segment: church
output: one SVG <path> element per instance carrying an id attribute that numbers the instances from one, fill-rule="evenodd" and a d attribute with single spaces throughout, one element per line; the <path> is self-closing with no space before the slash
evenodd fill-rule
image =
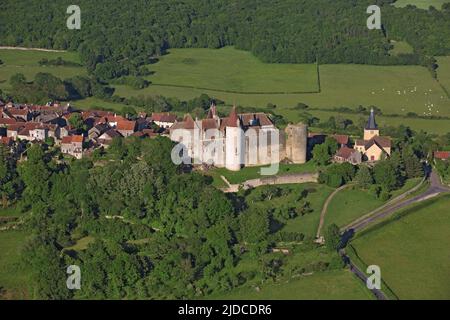
<path id="1" fill-rule="evenodd" d="M 372 107 L 370 114 L 367 124 L 364 130 L 364 135 L 363 139 L 356 140 L 354 147 L 355 150 L 359 151 L 362 155 L 362 161 L 374 162 L 379 161 L 388 157 L 391 155 L 391 141 L 389 137 L 380 136 L 380 131 L 378 126 L 376 122 L 374 109 Z"/>

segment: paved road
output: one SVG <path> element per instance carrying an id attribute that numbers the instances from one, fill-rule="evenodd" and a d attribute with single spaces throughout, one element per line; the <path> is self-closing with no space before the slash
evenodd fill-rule
<path id="1" fill-rule="evenodd" d="M 340 250 L 339 253 L 346 264 L 348 266 L 349 266 L 350 271 L 366 285 L 367 284 L 367 280 L 368 278 L 366 274 L 360 270 L 351 262 L 350 258 L 346 255 L 344 250 Z M 379 300 L 388 300 L 387 296 L 380 290 L 376 289 L 370 289 L 370 291 L 374 294 L 378 301 Z"/>
<path id="2" fill-rule="evenodd" d="M 436 196 L 442 193 L 446 192 L 450 192 L 450 188 L 447 187 L 441 184 L 441 181 L 438 175 L 433 171 L 430 175 L 430 185 L 428 189 L 419 195 L 409 199 L 399 202 L 387 207 L 371 216 L 364 219 L 348 226 L 347 230 L 353 233 L 357 232 L 363 229 L 369 225 L 375 222 L 383 219 L 393 214 L 403 208 L 415 203 L 418 203 Z"/>
<path id="3" fill-rule="evenodd" d="M 429 188 L 422 193 L 410 199 L 404 200 L 387 207 L 376 213 L 360 221 L 357 221 L 349 226 L 342 236 L 343 243 L 345 244 L 353 237 L 354 233 L 363 229 L 372 223 L 383 219 L 388 216 L 393 214 L 399 210 L 408 206 L 414 203 L 418 203 L 436 196 L 442 193 L 450 192 L 450 188 L 446 186 L 442 185 L 440 178 L 433 170 L 429 175 L 430 184 Z M 344 262 L 350 267 L 350 271 L 355 274 L 358 278 L 366 284 L 367 278 L 366 274 L 360 270 L 351 262 L 350 258 L 346 255 L 344 250 L 340 250 L 340 254 Z M 387 296 L 380 290 L 373 289 L 371 290 L 378 300 L 387 300 Z"/>

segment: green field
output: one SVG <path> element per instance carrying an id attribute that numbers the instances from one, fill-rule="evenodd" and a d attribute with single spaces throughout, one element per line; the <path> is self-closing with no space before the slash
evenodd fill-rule
<path id="1" fill-rule="evenodd" d="M 19 231 L 0 231 L 0 299 L 20 299 L 29 298 L 28 289 L 28 278 L 29 272 L 19 266 L 20 256 L 20 252 L 25 242 L 27 236 L 25 232 Z"/>
<path id="2" fill-rule="evenodd" d="M 269 284 L 262 286 L 259 292 L 252 288 L 238 289 L 226 294 L 209 297 L 212 299 L 237 300 L 331 300 L 366 300 L 373 299 L 372 294 L 360 283 L 358 279 L 347 270 L 341 270 L 337 271 L 322 272 L 291 281 L 274 284 Z"/>
<path id="3" fill-rule="evenodd" d="M 228 91 L 248 93 L 287 92 L 318 92 L 318 84 L 317 69 L 315 65 L 305 64 L 264 64 L 249 52 L 238 50 L 228 47 L 220 50 L 200 49 L 171 49 L 169 54 L 161 57 L 160 62 L 148 67 L 156 73 L 147 79 L 155 85 L 169 85 L 193 87 L 223 91 Z"/>
<path id="4" fill-rule="evenodd" d="M 285 108 L 294 106 L 300 101 L 315 107 L 327 108 L 339 106 L 377 105 L 387 114 L 391 113 L 405 114 L 409 112 L 415 112 L 421 115 L 450 115 L 450 102 L 445 93 L 439 85 L 431 76 L 427 68 L 416 66 L 379 66 L 357 65 L 322 65 L 320 69 L 321 93 L 299 94 L 241 94 L 216 91 L 164 86 L 151 86 L 142 90 L 135 90 L 123 85 L 115 86 L 120 96 L 159 95 L 177 97 L 181 99 L 191 99 L 203 93 L 225 101 L 229 104 L 235 104 L 245 106 L 266 106 L 269 102 L 279 105 L 277 112 L 282 113 Z M 164 77 L 164 83 L 176 85 L 183 83 L 187 85 L 197 84 L 210 88 L 206 84 L 222 84 L 219 89 L 225 89 L 230 88 L 230 83 L 223 80 L 223 75 L 208 71 L 218 69 L 221 64 L 227 66 L 235 64 L 234 59 L 238 51 L 230 48 L 216 50 L 212 49 L 179 49 L 164 57 L 162 61 L 148 67 L 157 71 L 155 75 L 148 78 L 158 84 L 158 77 Z M 195 64 L 186 66 L 183 70 L 187 68 L 197 71 L 187 73 L 178 72 L 174 74 L 174 65 L 180 65 L 180 61 L 192 59 L 196 60 L 197 52 L 201 52 L 200 57 L 212 57 L 198 64 L 198 70 Z M 264 82 L 258 81 L 250 86 L 254 91 L 269 92 L 277 91 L 277 86 L 267 86 Z M 310 77 L 305 72 L 306 78 L 299 81 L 303 83 L 310 81 Z M 179 63 L 166 64 L 165 59 L 171 59 Z M 252 63 L 253 68 L 261 69 L 260 64 L 256 63 L 257 67 Z M 288 86 L 283 84 L 283 88 L 291 89 L 292 83 Z M 270 64 L 264 64 L 265 68 L 274 67 Z M 242 79 L 253 80 L 242 75 Z M 237 80 L 237 87 L 241 84 L 241 80 Z M 244 73 L 241 69 L 233 72 Z M 428 107 L 433 105 L 431 113 Z M 292 77 L 286 80 L 293 81 Z M 305 68 L 303 64 L 299 67 Z"/>
<path id="5" fill-rule="evenodd" d="M 397 7 L 404 7 L 408 5 L 414 5 L 419 8 L 423 9 L 427 9 L 431 6 L 433 6 L 438 9 L 440 9 L 442 5 L 443 4 L 449 2 L 449 0 L 397 0 L 395 4 L 393 4 Z"/>
<path id="6" fill-rule="evenodd" d="M 407 118 L 399 117 L 377 116 L 377 121 L 380 126 L 392 126 L 396 127 L 402 125 L 410 126 L 413 129 L 418 131 L 423 130 L 430 133 L 443 134 L 450 132 L 450 120 L 431 120 L 420 118 Z M 314 116 L 324 121 L 331 117 L 341 116 L 341 117 L 352 120 L 356 124 L 360 118 L 364 118 L 365 121 L 367 116 L 355 114 L 340 113 L 335 111 L 309 110 L 308 112 Z M 292 109 L 286 111 L 288 119 L 299 116 L 299 112 Z"/>
<path id="7" fill-rule="evenodd" d="M 437 199 L 433 199 L 402 212 L 403 216 L 398 219 L 393 219 L 381 227 L 376 226 L 355 239 L 351 244 L 359 257 L 366 265 L 380 265 L 383 279 L 400 299 L 450 299 L 450 258 L 448 254 L 450 250 L 449 228 L 450 222 L 450 196 Z"/>
<path id="8" fill-rule="evenodd" d="M 391 55 L 408 54 L 413 53 L 414 51 L 413 47 L 411 45 L 404 41 L 391 41 L 391 42 L 394 46 L 394 47 L 390 52 Z"/>
<path id="9" fill-rule="evenodd" d="M 40 66 L 38 63 L 41 59 L 46 58 L 50 60 L 62 57 L 64 60 L 78 63 L 80 62 L 78 53 L 74 52 L 47 52 L 32 50 L 28 51 L 22 50 L 12 50 L 0 49 L 0 59 L 5 63 L 0 66 L 0 90 L 10 89 L 9 80 L 11 76 L 17 73 L 23 73 L 26 77 L 28 81 L 31 81 L 38 72 L 48 72 L 60 78 L 64 79 L 79 75 L 86 75 L 86 70 L 82 67 L 50 66 Z"/>
<path id="10" fill-rule="evenodd" d="M 325 226 L 335 223 L 340 227 L 344 227 L 353 221 L 361 217 L 382 206 L 385 202 L 373 196 L 367 191 L 359 189 L 355 186 L 343 190 L 337 193 L 329 205 L 325 220 Z M 408 180 L 402 188 L 392 193 L 391 200 L 416 186 L 420 182 L 420 178 Z"/>

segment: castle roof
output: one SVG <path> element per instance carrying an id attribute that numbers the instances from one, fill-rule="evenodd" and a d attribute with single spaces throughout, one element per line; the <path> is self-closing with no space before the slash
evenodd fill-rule
<path id="1" fill-rule="evenodd" d="M 240 120 L 235 106 L 233 106 L 233 107 L 228 118 L 227 117 L 226 127 L 239 127 L 240 125 Z"/>
<path id="2" fill-rule="evenodd" d="M 208 112 L 207 119 L 212 119 L 217 116 L 217 111 L 216 107 L 214 103 L 212 103 L 210 108 Z"/>

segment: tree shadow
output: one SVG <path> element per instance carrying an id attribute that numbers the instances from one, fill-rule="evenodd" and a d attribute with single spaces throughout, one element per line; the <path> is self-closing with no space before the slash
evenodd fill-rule
<path id="1" fill-rule="evenodd" d="M 355 233 L 354 229 L 348 229 L 342 234 L 341 239 L 340 245 L 340 249 L 344 249 L 353 237 L 354 237 Z"/>

